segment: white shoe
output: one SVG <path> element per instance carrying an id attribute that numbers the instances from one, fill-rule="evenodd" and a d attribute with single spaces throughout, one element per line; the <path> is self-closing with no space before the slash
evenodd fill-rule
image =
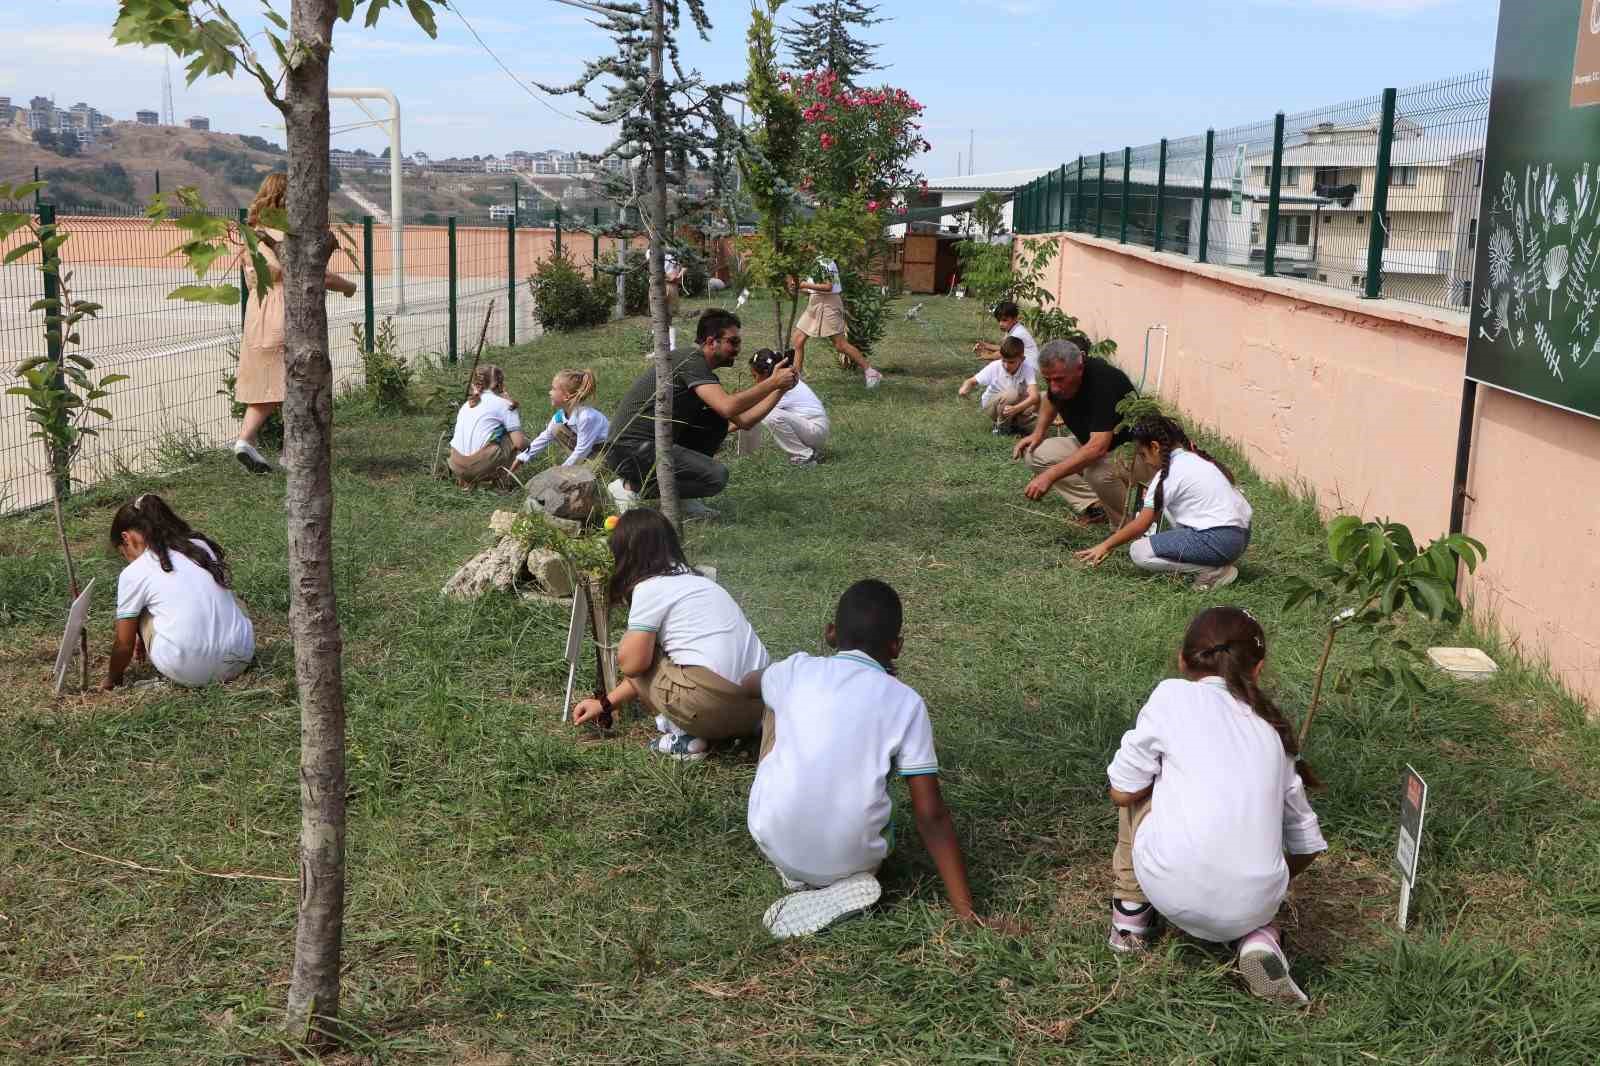
<path id="1" fill-rule="evenodd" d="M 882 373 L 873 367 L 869 367 L 864 371 L 865 384 L 868 389 L 872 389 L 878 387 L 883 377 Z"/>
<path id="2" fill-rule="evenodd" d="M 685 520 L 708 520 L 720 517 L 720 511 L 707 505 L 697 498 L 686 498 L 680 501 L 683 514 Z"/>
<path id="3" fill-rule="evenodd" d="M 1309 999 L 1292 978 L 1287 959 L 1274 935 L 1262 929 L 1248 934 L 1241 942 L 1238 958 L 1238 967 L 1252 994 L 1264 999 L 1295 1006 L 1303 1006 L 1309 1003 Z"/>
<path id="4" fill-rule="evenodd" d="M 271 472 L 275 467 L 251 444 L 241 439 L 236 440 L 232 448 L 233 453 L 240 463 L 253 473 L 262 474 Z"/>
<path id="5" fill-rule="evenodd" d="M 762 918 L 763 924 L 774 937 L 780 939 L 813 934 L 846 917 L 862 912 L 878 901 L 882 893 L 881 885 L 872 873 L 859 873 L 821 889 L 796 892 L 781 898 L 769 907 Z"/>
<path id="6" fill-rule="evenodd" d="M 1234 566 L 1231 564 L 1201 572 L 1196 577 L 1194 583 L 1195 590 L 1206 591 L 1219 589 L 1233 583 L 1239 576 L 1239 570 Z"/>
<path id="7" fill-rule="evenodd" d="M 607 485 L 608 491 L 620 515 L 639 505 L 639 500 L 638 494 L 632 490 L 628 489 L 622 479 L 616 478 Z"/>

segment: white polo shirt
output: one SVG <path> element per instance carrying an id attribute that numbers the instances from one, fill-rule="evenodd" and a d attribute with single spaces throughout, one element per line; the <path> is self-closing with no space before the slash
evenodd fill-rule
<path id="1" fill-rule="evenodd" d="M 685 573 L 648 578 L 633 589 L 627 630 L 654 633 L 662 652 L 678 666 L 700 666 L 737 685 L 747 674 L 766 668 L 771 658 L 731 595 L 717 583 L 696 573 Z"/>
<path id="2" fill-rule="evenodd" d="M 1039 354 L 1039 346 L 1030 331 L 1018 320 L 1008 332 L 1006 336 L 1018 338 L 1022 342 L 1024 349 L 1023 355 L 1025 361 L 1033 367 L 1036 373 Z"/>
<path id="3" fill-rule="evenodd" d="M 784 393 L 776 404 L 775 409 L 812 419 L 826 419 L 826 413 L 820 398 L 805 382 L 800 381 Z"/>
<path id="4" fill-rule="evenodd" d="M 923 699 L 864 652 L 851 651 L 824 658 L 798 653 L 768 668 L 762 678 L 762 697 L 774 716 L 774 744 L 759 765 L 750 798 L 746 825 L 761 851 L 792 878 L 824 886 L 851 874 L 876 869 L 890 851 L 885 832 L 893 810 L 886 783 L 891 772 L 906 777 L 938 773 L 930 720 Z"/>
<path id="5" fill-rule="evenodd" d="M 1192 529 L 1208 529 L 1220 527 L 1250 528 L 1253 512 L 1250 504 L 1215 464 L 1186 449 L 1174 449 L 1168 462 L 1167 486 L 1163 502 L 1163 517 L 1172 524 Z M 1144 507 L 1153 508 L 1156 489 L 1164 478 L 1158 473 L 1150 483 L 1144 498 Z"/>
<path id="6" fill-rule="evenodd" d="M 147 649 L 151 664 L 167 679 L 190 688 L 232 679 L 249 666 L 255 651 L 253 627 L 231 590 L 219 585 L 212 575 L 178 550 L 168 551 L 172 572 L 163 571 L 158 554 L 148 549 L 120 572 L 117 585 L 117 619 L 136 619 L 148 611 L 154 628 L 154 639 Z M 202 541 L 192 541 L 208 556 L 211 551 Z"/>
<path id="7" fill-rule="evenodd" d="M 493 392 L 485 390 L 480 396 L 476 407 L 464 403 L 459 410 L 451 447 L 462 456 L 469 456 L 480 450 L 497 437 L 500 430 L 508 434 L 521 429 L 520 416 L 507 400 Z"/>
<path id="8" fill-rule="evenodd" d="M 1009 389 L 1016 389 L 1020 397 L 1025 398 L 1029 387 L 1036 384 L 1036 372 L 1034 366 L 1025 357 L 1015 374 L 1007 374 L 1003 359 L 996 358 L 981 368 L 975 376 L 975 380 L 985 387 L 979 404 L 986 406 L 997 396 Z"/>
<path id="9" fill-rule="evenodd" d="M 1190 934 L 1213 942 L 1229 942 L 1273 920 L 1290 881 L 1284 854 L 1313 854 L 1327 849 L 1300 777 L 1274 729 L 1245 703 L 1233 696 L 1219 676 L 1195 681 L 1171 679 L 1160 682 L 1140 711 L 1134 728 L 1126 732 L 1106 773 L 1112 788 L 1134 793 L 1154 784 L 1150 811 L 1137 831 L 1132 859 L 1138 883 L 1158 912 Z"/>

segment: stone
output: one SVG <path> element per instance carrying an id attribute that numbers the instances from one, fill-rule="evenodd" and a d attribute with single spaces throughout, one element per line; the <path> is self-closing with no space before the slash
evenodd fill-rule
<path id="1" fill-rule="evenodd" d="M 516 511 L 495 510 L 491 515 L 488 523 L 491 530 L 503 537 L 509 533 L 512 526 L 520 516 Z"/>
<path id="2" fill-rule="evenodd" d="M 601 486 L 595 471 L 585 466 L 555 466 L 534 476 L 526 485 L 526 501 L 524 510 L 529 513 L 542 513 L 546 516 L 583 523 L 589 521 L 599 508 L 601 497 Z"/>
<path id="3" fill-rule="evenodd" d="M 558 553 L 546 549 L 534 548 L 527 553 L 525 564 L 532 583 L 541 594 L 562 598 L 573 596 L 574 588 L 570 567 Z"/>
<path id="4" fill-rule="evenodd" d="M 1498 668 L 1493 659 L 1477 648 L 1433 647 L 1427 653 L 1430 660 L 1437 668 L 1459 679 L 1474 681 L 1485 680 L 1494 676 Z"/>
<path id="5" fill-rule="evenodd" d="M 463 601 L 473 599 L 491 591 L 511 591 L 526 561 L 522 544 L 514 538 L 503 538 L 494 547 L 484 550 L 463 564 L 442 588 L 444 597 Z"/>

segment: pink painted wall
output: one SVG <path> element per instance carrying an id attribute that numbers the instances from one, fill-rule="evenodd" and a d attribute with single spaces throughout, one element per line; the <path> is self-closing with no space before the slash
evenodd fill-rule
<path id="1" fill-rule="evenodd" d="M 1195 419 L 1240 444 L 1263 477 L 1312 487 L 1325 510 L 1405 521 L 1421 539 L 1437 536 L 1448 526 L 1466 335 L 1466 316 L 1395 301 L 1366 301 L 1323 286 L 1251 275 L 1074 234 L 1039 238 L 1060 242 L 1051 289 L 1091 336 L 1117 340 L 1121 366 L 1139 381 L 1146 328 L 1159 322 L 1170 331 L 1160 393 Z M 1492 390 L 1480 389 L 1465 531 L 1488 544 L 1490 557 L 1467 587 L 1481 616 L 1494 621 L 1525 654 L 1544 659 L 1573 691 L 1600 708 L 1600 552 L 1594 552 L 1600 520 L 1600 422 Z M 1160 335 L 1152 338 L 1148 385 L 1158 379 Z"/>

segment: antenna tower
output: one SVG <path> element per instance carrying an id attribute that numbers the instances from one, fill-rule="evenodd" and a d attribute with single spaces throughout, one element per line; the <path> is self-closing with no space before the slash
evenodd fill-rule
<path id="1" fill-rule="evenodd" d="M 174 112 L 173 97 L 170 69 L 170 61 L 164 67 L 162 107 L 162 124 L 170 126 L 176 125 Z"/>

